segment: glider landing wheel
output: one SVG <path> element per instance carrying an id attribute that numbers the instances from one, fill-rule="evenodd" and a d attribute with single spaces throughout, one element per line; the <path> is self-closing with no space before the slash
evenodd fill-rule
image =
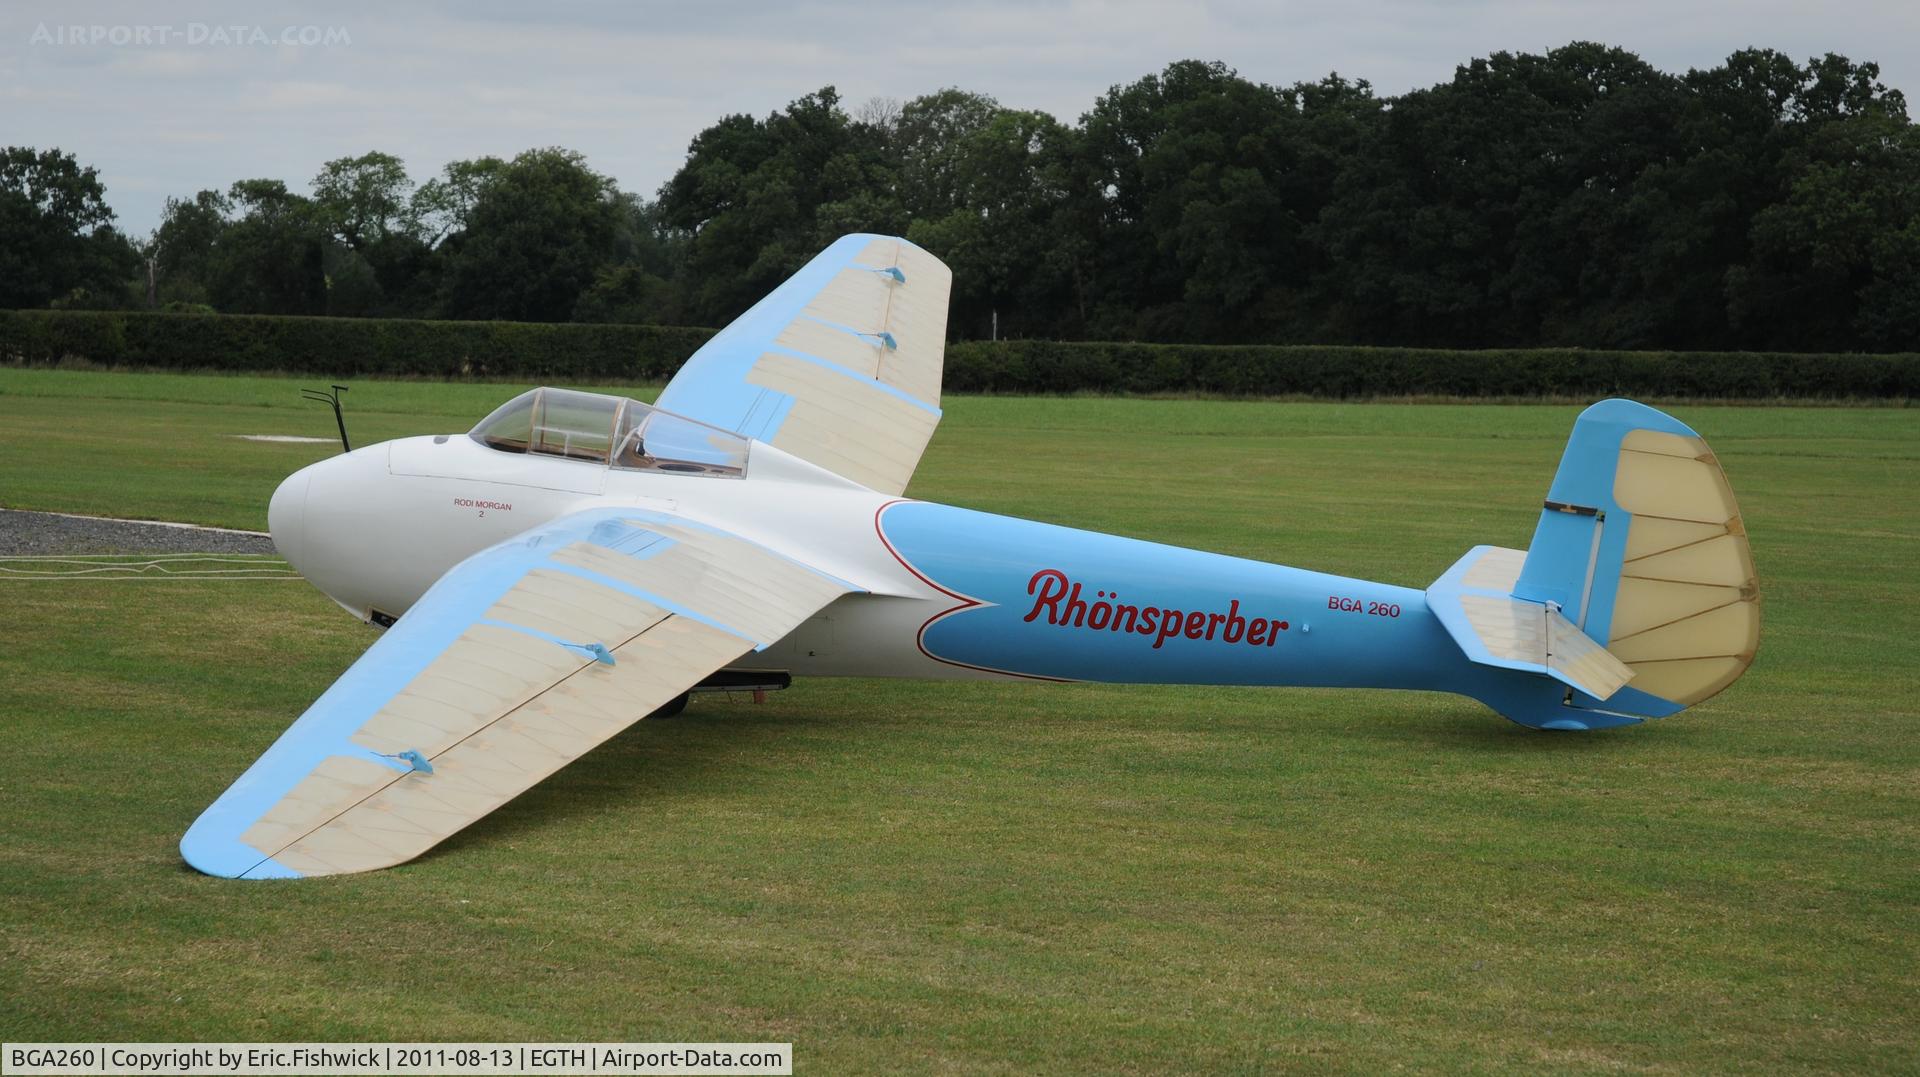
<path id="1" fill-rule="evenodd" d="M 683 713 L 688 704 L 690 693 L 683 692 L 672 700 L 647 715 L 646 719 L 658 719 L 675 717 Z"/>

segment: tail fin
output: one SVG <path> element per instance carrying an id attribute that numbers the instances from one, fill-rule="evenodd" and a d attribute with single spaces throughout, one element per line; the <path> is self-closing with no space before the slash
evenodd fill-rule
<path id="1" fill-rule="evenodd" d="M 1478 663 L 1545 674 L 1566 687 L 1557 707 L 1540 707 L 1541 694 L 1514 683 L 1475 693 L 1516 721 L 1535 726 L 1590 728 L 1673 714 L 1726 688 L 1750 666 L 1759 639 L 1759 595 L 1750 549 L 1734 496 L 1715 457 L 1695 431 L 1651 407 L 1614 398 L 1592 405 L 1577 419 L 1527 552 L 1475 549 L 1429 590 L 1429 603 L 1471 659 Z"/>

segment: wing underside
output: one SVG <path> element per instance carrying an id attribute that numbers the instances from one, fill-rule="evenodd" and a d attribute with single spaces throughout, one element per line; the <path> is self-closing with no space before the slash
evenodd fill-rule
<path id="1" fill-rule="evenodd" d="M 494 809 L 742 655 L 776 641 L 800 622 L 852 587 L 758 544 L 672 517 L 626 510 L 596 510 L 564 518 L 476 555 L 452 570 L 327 691 L 192 827 L 180 846 L 189 864 L 209 874 L 258 878 L 337 874 L 386 867 L 411 859 Z"/>

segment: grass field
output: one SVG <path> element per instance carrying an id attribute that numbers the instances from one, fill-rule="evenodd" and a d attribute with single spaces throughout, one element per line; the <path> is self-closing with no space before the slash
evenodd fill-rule
<path id="1" fill-rule="evenodd" d="M 0 583 L 0 1033 L 7 1039 L 793 1040 L 799 1072 L 1204 1072 L 1437 1070 L 1913 1072 L 1920 1068 L 1920 585 L 1920 412 L 1902 409 L 1675 408 L 1714 444 L 1743 503 L 1768 605 L 1761 654 L 1748 677 L 1680 718 L 1610 734 L 1540 735 L 1452 697 L 1327 691 L 805 681 L 762 706 L 701 700 L 679 721 L 641 724 L 417 862 L 371 875 L 256 886 L 201 877 L 178 861 L 180 832 L 373 638 L 302 582 Z M 920 497 L 1420 586 L 1478 541 L 1523 547 L 1576 408 L 955 398 L 911 491 Z M 0 505 L 262 528 L 267 495 L 284 474 L 332 449 L 236 441 L 230 433 L 331 434 L 331 414 L 297 400 L 298 381 L 0 370 Z M 356 440 L 464 429 L 518 387 L 361 382 L 347 396 Z"/>

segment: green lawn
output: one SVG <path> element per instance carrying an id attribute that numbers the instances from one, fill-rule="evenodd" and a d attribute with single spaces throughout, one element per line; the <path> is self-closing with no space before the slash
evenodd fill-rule
<path id="1" fill-rule="evenodd" d="M 0 1032 L 6 1039 L 793 1040 L 800 1072 L 1197 1072 L 1441 1070 L 1915 1071 L 1920 1054 L 1920 585 L 1920 413 L 1906 410 L 1681 407 L 1720 454 L 1745 510 L 1768 604 L 1760 659 L 1734 689 L 1674 720 L 1608 734 L 1540 735 L 1452 697 L 1330 691 L 805 681 L 762 706 L 702 699 L 680 721 L 643 723 L 416 863 L 369 875 L 265 885 L 213 880 L 184 868 L 174 846 L 185 827 L 373 637 L 302 582 L 0 582 Z M 1422 586 L 1477 541 L 1523 547 L 1576 407 L 956 398 L 910 492 L 931 499 Z M 296 398 L 301 381 L 0 370 L 0 505 L 260 527 L 273 484 L 329 446 L 249 444 L 232 433 L 331 434 L 331 414 Z M 357 440 L 465 428 L 520 387 L 358 381 L 347 398 Z"/>

